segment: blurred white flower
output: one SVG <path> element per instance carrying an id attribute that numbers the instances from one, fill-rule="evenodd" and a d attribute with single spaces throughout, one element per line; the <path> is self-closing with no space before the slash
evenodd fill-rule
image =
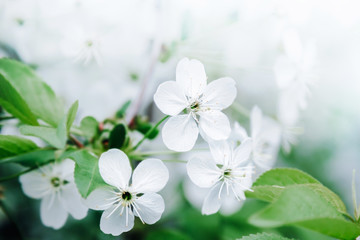
<path id="1" fill-rule="evenodd" d="M 101 41 L 100 37 L 92 34 L 88 35 L 80 31 L 74 31 L 74 34 L 68 34 L 72 37 L 68 41 L 64 41 L 64 46 L 63 44 L 64 52 L 68 55 L 76 62 L 86 65 L 93 61 L 100 65 L 102 64 L 101 47 Z"/>
<path id="2" fill-rule="evenodd" d="M 304 131 L 302 127 L 292 126 L 288 126 L 284 125 L 282 126 L 281 143 L 282 147 L 285 152 L 288 153 L 291 151 L 291 146 L 297 144 L 299 135 L 303 134 Z"/>
<path id="3" fill-rule="evenodd" d="M 275 77 L 280 91 L 278 113 L 280 121 L 289 124 L 295 123 L 298 119 L 299 109 L 305 109 L 307 106 L 307 98 L 310 93 L 309 87 L 314 84 L 314 70 L 316 58 L 316 51 L 314 43 L 308 42 L 304 47 L 297 32 L 293 29 L 290 29 L 284 32 L 283 38 L 284 54 L 281 54 L 277 59 L 274 68 Z"/>
<path id="4" fill-rule="evenodd" d="M 252 140 L 252 154 L 251 159 L 256 167 L 256 173 L 258 174 L 273 167 L 274 163 L 275 163 L 280 144 L 281 130 L 279 124 L 270 118 L 264 117 L 260 108 L 256 106 L 252 108 L 250 116 L 250 137 Z M 242 142 L 249 137 L 245 129 L 239 124 L 235 122 L 232 137 L 232 141 Z"/>
<path id="5" fill-rule="evenodd" d="M 87 214 L 88 208 L 82 203 L 82 199 L 78 191 L 74 182 L 74 172 L 75 164 L 71 159 L 66 159 L 60 163 L 50 164 L 20 176 L 19 180 L 20 180 L 24 193 L 31 198 L 42 199 L 40 208 L 41 220 L 45 226 L 51 227 L 55 229 L 60 229 L 65 223 L 69 212 L 75 219 L 83 219 Z"/>
<path id="6" fill-rule="evenodd" d="M 125 153 L 117 149 L 111 149 L 102 154 L 99 160 L 99 170 L 101 175 L 105 182 L 112 186 L 95 189 L 86 200 L 86 204 L 92 209 L 97 210 L 104 210 L 101 217 L 100 224 L 100 228 L 104 233 L 116 236 L 128 231 L 132 229 L 134 225 L 134 216 L 138 216 L 143 223 L 153 224 L 159 220 L 163 212 L 165 207 L 163 198 L 155 192 L 159 192 L 166 184 L 169 178 L 169 174 L 167 169 L 163 162 L 157 159 L 147 159 L 141 162 L 134 171 L 132 177 L 131 184 L 129 184 L 132 171 L 129 160 Z"/>
<path id="7" fill-rule="evenodd" d="M 252 167 L 248 165 L 248 161 L 251 151 L 251 140 L 247 138 L 241 145 L 234 149 L 229 143 L 225 141 L 215 142 L 209 146 L 213 158 L 211 159 L 196 156 L 189 160 L 187 167 L 188 174 L 193 183 L 202 188 L 211 188 L 204 200 L 202 208 L 202 213 L 206 215 L 216 213 L 222 206 L 222 204 L 230 204 L 234 206 L 231 202 L 238 201 L 238 206 L 241 206 L 240 202 L 245 199 L 244 191 L 249 190 L 252 184 Z M 238 210 L 238 207 L 234 207 L 231 211 L 227 213 L 232 213 Z"/>
<path id="8" fill-rule="evenodd" d="M 236 96 L 235 80 L 228 78 L 221 78 L 212 82 L 207 85 L 207 79 L 203 64 L 197 60 L 185 58 L 178 63 L 176 71 L 176 81 L 168 81 L 161 84 L 158 88 L 154 96 L 154 100 L 159 109 L 165 114 L 172 116 L 166 123 L 162 130 L 162 135 L 164 143 L 169 149 L 176 151 L 187 151 L 193 148 L 199 133 L 199 128 L 201 134 L 205 139 L 218 140 L 223 140 L 229 137 L 231 131 L 229 121 L 226 115 L 220 111 L 230 106 L 233 102 Z M 179 114 L 185 110 L 186 114 Z"/>

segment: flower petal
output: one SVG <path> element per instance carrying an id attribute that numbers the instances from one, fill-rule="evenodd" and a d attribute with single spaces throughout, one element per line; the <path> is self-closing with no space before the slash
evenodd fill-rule
<path id="1" fill-rule="evenodd" d="M 227 215 L 225 216 L 231 215 L 239 210 L 243 205 L 244 201 L 239 201 L 235 196 L 233 191 L 231 190 L 230 189 L 228 193 L 226 190 L 223 190 L 221 196 L 222 205 L 221 203 L 220 213 L 223 215 Z"/>
<path id="2" fill-rule="evenodd" d="M 65 185 L 61 192 L 62 200 L 65 209 L 76 219 L 80 219 L 84 218 L 87 214 L 88 208 L 83 204 L 82 199 L 75 185 L 76 184 L 67 184 L 69 185 Z"/>
<path id="3" fill-rule="evenodd" d="M 220 208 L 221 206 L 221 200 L 219 197 L 219 193 L 221 185 L 221 183 L 218 183 L 210 189 L 209 193 L 207 195 L 204 200 L 202 208 L 202 214 L 204 215 L 208 215 L 216 213 Z"/>
<path id="4" fill-rule="evenodd" d="M 230 124 L 228 119 L 226 115 L 219 111 L 213 110 L 209 110 L 211 111 L 203 111 L 199 112 L 200 117 L 199 122 L 199 126 L 207 137 L 213 140 L 224 140 L 228 138 L 231 132 Z"/>
<path id="5" fill-rule="evenodd" d="M 134 216 L 131 210 L 127 207 L 126 208 L 122 210 L 123 206 L 119 206 L 116 210 L 114 209 L 118 206 L 117 205 L 113 205 L 113 206 L 104 211 L 101 217 L 100 222 L 100 228 L 104 233 L 108 234 L 112 234 L 113 236 L 117 236 L 124 232 L 126 232 L 132 229 L 134 225 Z M 128 211 L 128 221 L 126 217 Z"/>
<path id="6" fill-rule="evenodd" d="M 200 156 L 195 156 L 188 161 L 187 166 L 187 171 L 189 176 L 193 183 L 200 187 L 207 188 L 211 187 L 212 186 L 219 180 L 221 173 L 219 168 L 218 168 L 213 160 L 211 160 L 199 157 Z"/>
<path id="7" fill-rule="evenodd" d="M 248 138 L 242 142 L 240 146 L 239 146 L 235 149 L 234 154 L 232 160 L 232 166 L 238 166 L 248 161 L 251 153 L 252 151 L 252 140 L 249 138 Z"/>
<path id="8" fill-rule="evenodd" d="M 61 228 L 65 223 L 68 215 L 67 211 L 64 208 L 61 201 L 59 193 L 54 193 L 46 195 L 42 200 L 41 203 L 40 210 L 41 220 L 44 225 L 52 228 L 57 229 Z"/>
<path id="9" fill-rule="evenodd" d="M 278 57 L 275 63 L 274 68 L 275 77 L 278 87 L 283 90 L 290 86 L 294 81 L 296 76 L 296 70 L 295 66 L 293 62 L 291 62 L 289 58 L 283 55 L 283 56 Z"/>
<path id="10" fill-rule="evenodd" d="M 177 64 L 176 73 L 176 82 L 183 88 L 186 95 L 192 98 L 196 98 L 202 94 L 205 88 L 207 83 L 207 79 L 205 71 L 203 64 L 199 61 L 194 59 L 190 60 L 188 58 L 184 58 Z"/>
<path id="11" fill-rule="evenodd" d="M 69 159 L 66 159 L 61 162 L 57 164 L 55 164 L 54 169 L 54 171 L 58 172 L 58 176 L 59 175 L 61 179 L 65 179 L 71 182 L 74 182 L 74 175 L 75 163 L 73 160 Z"/>
<path id="12" fill-rule="evenodd" d="M 208 107 L 215 110 L 221 110 L 226 108 L 230 106 L 234 101 L 236 97 L 237 91 L 236 87 L 235 86 L 235 82 L 232 78 L 224 77 L 226 78 L 221 78 L 217 80 L 213 81 L 207 85 L 203 93 L 203 98 L 202 96 L 203 102 L 203 107 Z"/>
<path id="13" fill-rule="evenodd" d="M 114 202 L 114 197 L 116 196 L 114 193 L 112 188 L 108 187 L 102 187 L 96 189 L 90 193 L 90 195 L 86 198 L 85 203 L 90 209 L 99 210 L 104 210 L 110 208 Z"/>
<path id="14" fill-rule="evenodd" d="M 139 198 L 135 201 L 136 211 L 134 211 L 134 215 L 140 217 L 138 216 L 139 214 L 142 220 L 143 221 L 148 224 L 153 224 L 157 222 L 161 217 L 162 213 L 164 212 L 165 206 L 163 198 L 158 194 L 154 193 L 145 193 L 144 195 Z"/>
<path id="15" fill-rule="evenodd" d="M 128 184 L 131 174 L 132 170 L 127 155 L 123 151 L 116 149 L 111 149 L 101 155 L 99 161 L 99 170 L 102 177 L 104 181 L 110 185 L 120 188 L 125 188 Z"/>
<path id="16" fill-rule="evenodd" d="M 251 131 L 251 137 L 256 139 L 261 132 L 262 126 L 262 119 L 263 117 L 261 109 L 257 106 L 254 106 L 251 111 L 250 119 Z"/>
<path id="17" fill-rule="evenodd" d="M 242 142 L 243 141 L 247 138 L 249 137 L 247 133 L 246 129 L 237 122 L 235 122 L 233 128 L 232 134 L 232 139 L 237 142 L 238 141 Z"/>
<path id="18" fill-rule="evenodd" d="M 38 199 L 43 197 L 51 192 L 52 186 L 50 181 L 42 172 L 38 170 L 35 170 L 28 173 L 24 174 L 19 177 L 19 181 L 21 182 L 22 189 L 25 194 L 30 197 Z"/>
<path id="19" fill-rule="evenodd" d="M 229 143 L 228 142 L 223 140 L 224 141 L 209 141 L 209 145 L 211 153 L 214 159 L 217 164 L 227 165 L 230 161 L 231 157 L 232 149 Z"/>
<path id="20" fill-rule="evenodd" d="M 185 95 L 182 88 L 181 87 L 177 82 L 173 81 L 168 81 L 159 85 L 158 89 L 154 95 L 154 101 L 158 108 L 165 114 L 169 115 L 174 116 L 178 114 L 187 107 L 188 103 Z"/>
<path id="21" fill-rule="evenodd" d="M 252 180 L 252 173 L 249 169 L 248 171 L 244 171 L 243 174 L 245 174 L 245 177 L 240 180 L 242 181 L 237 181 L 233 183 L 232 187 L 234 192 L 240 199 L 245 200 L 246 198 L 244 192 L 250 189 L 252 185 L 253 181 Z"/>
<path id="22" fill-rule="evenodd" d="M 198 136 L 199 131 L 196 123 L 194 119 L 189 115 L 178 115 L 180 116 L 171 117 L 165 124 L 162 130 L 162 136 L 164 144 L 170 149 L 175 151 L 182 152 L 191 150 L 195 144 Z"/>
<path id="23" fill-rule="evenodd" d="M 168 170 L 162 161 L 158 159 L 146 159 L 141 162 L 136 168 L 133 173 L 132 182 L 132 190 L 138 193 L 157 192 L 161 190 L 166 184 L 169 178 L 169 174 Z"/>

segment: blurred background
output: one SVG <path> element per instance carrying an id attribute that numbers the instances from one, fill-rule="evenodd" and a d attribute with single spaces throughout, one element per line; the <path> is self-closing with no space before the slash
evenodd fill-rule
<path id="1" fill-rule="evenodd" d="M 157 87 L 161 82 L 175 79 L 176 63 L 183 57 L 199 59 L 204 64 L 209 81 L 225 76 L 232 77 L 237 82 L 238 96 L 233 108 L 227 110 L 232 122 L 237 121 L 248 128 L 249 120 L 246 116 L 253 106 L 259 106 L 264 114 L 280 122 L 284 129 L 299 129 L 290 141 L 294 146 L 283 145 L 276 158 L 276 166 L 286 166 L 298 168 L 314 176 L 342 198 L 351 212 L 353 208 L 352 203 L 351 186 L 353 170 L 357 170 L 356 180 L 359 198 L 360 174 L 360 28 L 360 3 L 355 0 L 334 1 L 330 0 L 292 0 L 212 1 L 134 0 L 130 1 L 70 0 L 53 1 L 41 0 L 0 0 L 0 57 L 9 57 L 28 63 L 49 84 L 69 107 L 77 98 L 80 102 L 78 121 L 91 114 L 100 121 L 113 115 L 126 101 L 131 100 L 128 118 L 140 113 L 149 116 L 151 121 L 156 122 L 162 115 L 153 104 L 152 97 Z M 39 216 L 39 201 L 28 198 L 23 194 L 16 179 L 1 185 L 0 196 L 8 204 L 13 219 L 25 239 L 143 239 L 235 239 L 247 234 L 264 231 L 248 224 L 246 218 L 265 204 L 249 199 L 238 213 L 228 216 L 219 215 L 203 216 L 184 189 L 185 169 L 184 164 L 168 164 L 171 171 L 171 179 L 163 194 L 167 204 L 164 216 L 155 226 L 147 226 L 137 222 L 134 229 L 129 233 L 113 238 L 102 234 L 99 228 L 99 213 L 90 211 L 87 218 L 81 221 L 69 220 L 61 230 L 57 231 L 42 226 Z M 290 227 L 270 230 L 301 239 L 330 239 L 322 235 L 305 230 Z M 12 228 L 5 215 L 0 212 L 0 233 L 9 234 Z M 10 122 L 2 127 L 1 134 L 15 134 Z M 159 136 L 152 150 L 165 149 Z M 7 175 L 12 171 L 10 167 L 0 167 L 0 175 Z M 177 157 L 188 160 L 186 154 Z"/>

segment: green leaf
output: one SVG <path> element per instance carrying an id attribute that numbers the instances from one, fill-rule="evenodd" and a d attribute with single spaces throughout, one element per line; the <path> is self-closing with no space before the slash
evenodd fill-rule
<path id="1" fill-rule="evenodd" d="M 67 140 L 66 125 L 66 118 L 64 118 L 60 123 L 58 127 L 57 128 L 42 126 L 30 126 L 26 125 L 20 127 L 20 132 L 25 135 L 33 136 L 41 138 L 43 140 L 49 144 L 55 147 L 60 149 L 64 148 Z"/>
<path id="2" fill-rule="evenodd" d="M 88 116 L 81 120 L 80 126 L 80 130 L 83 134 L 83 135 L 89 139 L 91 139 L 97 134 L 98 130 L 98 124 L 97 120 L 94 117 Z"/>
<path id="3" fill-rule="evenodd" d="M 246 192 L 247 197 L 260 199 L 266 201 L 270 202 L 277 198 L 285 188 L 287 186 L 312 183 L 317 184 L 322 184 L 311 176 L 302 171 L 296 169 L 284 168 L 279 168 L 275 169 L 272 169 L 262 174 L 253 184 L 252 189 L 255 192 Z"/>
<path id="4" fill-rule="evenodd" d="M 139 131 L 140 132 L 145 135 L 153 126 L 151 123 L 150 124 L 146 118 L 142 118 L 138 116 L 138 117 L 135 118 L 135 129 Z M 153 139 L 158 135 L 159 131 L 157 128 L 155 129 L 154 129 L 148 137 L 148 139 Z"/>
<path id="5" fill-rule="evenodd" d="M 71 127 L 75 119 L 78 108 L 78 100 L 74 102 L 68 111 L 67 118 L 66 127 L 67 125 L 67 132 L 69 133 Z"/>
<path id="6" fill-rule="evenodd" d="M 246 192 L 247 197 L 251 198 L 255 198 L 266 201 L 271 202 L 278 198 L 280 195 L 287 187 L 297 185 L 306 185 L 314 191 L 316 191 L 331 203 L 338 211 L 342 213 L 346 213 L 346 208 L 344 204 L 340 198 L 334 193 L 321 184 L 321 183 L 311 176 L 301 171 L 296 169 L 284 168 L 279 168 L 270 170 L 261 175 L 255 182 L 252 187 L 253 192 Z"/>
<path id="7" fill-rule="evenodd" d="M 291 240 L 288 238 L 286 238 L 276 234 L 270 233 L 259 233 L 257 234 L 252 234 L 248 236 L 245 236 L 237 240 Z"/>
<path id="8" fill-rule="evenodd" d="M 305 227 L 333 237 L 344 239 L 353 239 L 360 235 L 360 227 L 353 223 L 345 220 L 341 213 L 322 195 L 317 191 L 306 185 L 294 185 L 286 188 L 275 201 L 262 210 L 256 213 L 250 217 L 249 222 L 259 227 L 278 227 L 286 225 L 295 225 Z M 321 187 L 321 185 L 317 185 L 317 187 Z M 311 184 L 312 187 L 315 184 Z"/>
<path id="9" fill-rule="evenodd" d="M 116 117 L 119 118 L 124 118 L 127 110 L 131 103 L 131 101 L 129 100 L 127 101 L 123 104 L 123 105 L 116 113 Z"/>
<path id="10" fill-rule="evenodd" d="M 12 156 L 23 153 L 29 152 L 34 150 L 38 148 L 36 144 L 30 140 L 21 137 L 8 135 L 0 135 L 0 159 L 3 158 Z"/>
<path id="11" fill-rule="evenodd" d="M 123 124 L 117 124 L 110 133 L 109 140 L 109 148 L 119 148 L 119 149 L 123 147 L 126 140 L 127 135 L 127 131 L 125 125 Z"/>
<path id="12" fill-rule="evenodd" d="M 1 159 L 0 160 L 0 164 L 5 163 L 17 163 L 27 167 L 34 167 L 55 159 L 55 150 L 49 149 L 40 149 L 38 150 L 37 150 L 21 154 Z"/>
<path id="13" fill-rule="evenodd" d="M 95 189 L 103 186 L 107 186 L 103 180 L 99 172 L 98 163 L 98 158 L 92 154 L 85 150 L 81 150 L 74 153 L 69 156 L 71 158 L 76 162 L 74 175 L 75 179 L 75 182 L 79 191 L 81 195 L 85 198 Z"/>
<path id="14" fill-rule="evenodd" d="M 5 79 L 3 75 L 0 74 L 0 105 L 8 112 L 21 121 L 26 124 L 33 125 L 38 125 L 36 118 L 30 110 L 28 106 L 24 100 L 12 85 Z"/>
<path id="15" fill-rule="evenodd" d="M 57 125 L 62 118 L 64 113 L 64 108 L 62 102 L 55 95 L 51 88 L 39 78 L 31 68 L 19 62 L 10 59 L 2 58 L 0 61 L 0 72 L 11 85 L 12 85 L 27 104 L 31 112 L 38 118 L 53 126 L 57 126 Z"/>
<path id="16" fill-rule="evenodd" d="M 152 231 L 150 232 L 145 239 L 148 240 L 166 240 L 170 239 L 175 240 L 188 240 L 192 239 L 183 233 L 182 232 L 171 229 L 160 229 L 162 230 L 158 230 Z"/>
<path id="17" fill-rule="evenodd" d="M 297 169 L 287 168 L 276 168 L 268 171 L 264 173 L 257 179 L 253 185 L 254 186 L 270 186 L 268 185 L 286 186 L 300 184 L 315 183 L 319 183 L 320 185 L 320 182 L 308 174 L 302 171 Z"/>

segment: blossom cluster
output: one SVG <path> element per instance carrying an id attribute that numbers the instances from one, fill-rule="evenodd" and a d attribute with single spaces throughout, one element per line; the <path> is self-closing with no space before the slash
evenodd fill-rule
<path id="1" fill-rule="evenodd" d="M 232 213 L 238 210 L 246 198 L 244 193 L 251 190 L 252 183 L 259 174 L 269 169 L 274 165 L 281 139 L 281 127 L 279 123 L 269 117 L 264 116 L 260 108 L 255 105 L 250 114 L 250 133 L 237 122 L 231 124 L 228 117 L 222 111 L 234 103 L 237 93 L 236 82 L 232 78 L 224 77 L 207 83 L 207 76 L 203 65 L 199 60 L 184 58 L 178 64 L 176 70 L 176 80 L 160 84 L 154 96 L 154 101 L 158 108 L 169 118 L 162 129 L 162 138 L 166 147 L 177 152 L 188 152 L 193 149 L 200 134 L 208 147 L 209 155 L 193 154 L 187 161 L 186 168 L 188 176 L 195 186 L 208 190 L 203 200 L 201 211 L 204 215 L 218 213 Z M 167 184 L 169 177 L 169 171 L 160 159 L 151 158 L 142 160 L 133 171 L 131 157 L 121 150 L 113 148 L 102 153 L 98 161 L 99 172 L 106 186 L 94 189 L 86 199 L 82 199 L 76 187 L 74 180 L 74 162 L 68 159 L 45 166 L 21 176 L 20 180 L 25 194 L 33 198 L 41 199 L 41 219 L 45 225 L 57 229 L 63 226 L 69 213 L 76 219 L 81 219 L 86 216 L 88 208 L 103 211 L 100 221 L 100 228 L 105 234 L 119 235 L 132 229 L 134 225 L 134 218 L 138 217 L 142 223 L 153 224 L 159 220 L 165 209 L 165 203 L 162 196 L 158 194 Z"/>

